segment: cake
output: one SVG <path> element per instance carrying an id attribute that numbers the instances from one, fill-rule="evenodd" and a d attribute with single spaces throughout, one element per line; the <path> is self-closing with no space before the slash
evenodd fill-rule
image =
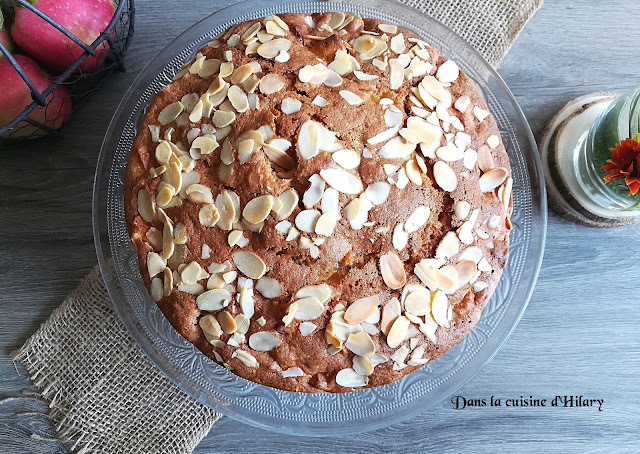
<path id="1" fill-rule="evenodd" d="M 202 48 L 150 102 L 133 143 L 125 174 L 125 213 L 128 230 L 137 249 L 141 276 L 152 297 L 175 329 L 204 354 L 246 380 L 284 390 L 306 392 L 342 392 L 388 384 L 438 358 L 470 332 L 495 289 L 508 257 L 512 184 L 509 161 L 495 121 L 475 85 L 454 62 L 443 57 L 435 47 L 414 34 L 394 25 L 339 12 L 312 14 L 285 14 L 237 24 Z"/>

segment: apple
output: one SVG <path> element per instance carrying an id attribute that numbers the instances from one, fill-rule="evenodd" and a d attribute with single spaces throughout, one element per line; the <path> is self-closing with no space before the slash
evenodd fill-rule
<path id="1" fill-rule="evenodd" d="M 0 63 L 0 81 L 2 81 L 2 90 L 0 90 L 0 128 L 7 125 L 25 109 L 33 101 L 30 89 L 11 64 L 7 58 L 1 58 Z M 72 109 L 72 102 L 68 88 L 59 85 L 47 98 L 45 106 L 39 106 L 30 113 L 29 117 L 53 129 L 59 129 L 66 120 Z M 43 92 L 51 83 L 51 77 L 34 61 L 25 55 L 12 55 L 39 92 Z M 10 132 L 4 137 L 23 137 L 39 131 L 38 127 L 29 125 Z"/>
<path id="2" fill-rule="evenodd" d="M 26 8 L 15 6 L 15 19 L 11 29 L 12 38 L 21 49 L 44 65 L 58 72 L 63 72 L 85 51 L 61 32 Z M 86 44 L 92 44 L 106 28 L 115 13 L 115 6 L 112 0 L 31 0 L 32 4 L 41 11 L 59 23 Z M 96 55 L 87 57 L 78 69 L 83 72 L 92 72 L 100 66 L 106 57 L 106 51 L 110 48 L 106 42 L 96 48 Z"/>

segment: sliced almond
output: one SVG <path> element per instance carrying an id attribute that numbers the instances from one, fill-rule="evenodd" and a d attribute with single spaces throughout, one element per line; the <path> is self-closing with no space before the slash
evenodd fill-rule
<path id="1" fill-rule="evenodd" d="M 324 213 L 317 219 L 314 230 L 316 234 L 326 236 L 331 236 L 337 224 L 338 218 L 332 213 Z"/>
<path id="2" fill-rule="evenodd" d="M 347 339 L 345 343 L 345 347 L 350 351 L 355 354 L 366 358 L 366 357 L 370 356 L 375 353 L 375 346 L 369 334 L 364 331 L 349 334 Z"/>
<path id="3" fill-rule="evenodd" d="M 418 230 L 427 223 L 430 215 L 430 208 L 427 206 L 420 206 L 413 211 L 404 224 L 404 228 L 409 234 Z"/>
<path id="4" fill-rule="evenodd" d="M 278 148 L 270 143 L 263 144 L 263 149 L 265 154 L 270 161 L 286 170 L 294 169 L 296 165 L 295 160 L 284 151 Z"/>
<path id="5" fill-rule="evenodd" d="M 471 206 L 467 201 L 458 201 L 455 205 L 454 212 L 457 217 L 462 220 L 466 219 L 470 212 Z"/>
<path id="6" fill-rule="evenodd" d="M 442 147 L 441 147 L 436 150 L 436 156 L 444 161 L 453 162 L 460 160 L 464 158 L 464 151 L 457 147 L 452 145 L 447 145 Z"/>
<path id="7" fill-rule="evenodd" d="M 268 277 L 261 277 L 257 282 L 255 286 L 256 290 L 262 294 L 266 298 L 275 298 L 279 296 L 282 292 L 282 287 L 280 283 L 276 280 Z"/>
<path id="8" fill-rule="evenodd" d="M 477 269 L 475 262 L 471 260 L 464 260 L 459 262 L 455 265 L 455 269 L 457 273 L 458 279 L 457 285 L 461 286 L 469 282 L 476 273 Z"/>
<path id="9" fill-rule="evenodd" d="M 336 375 L 336 383 L 340 386 L 348 388 L 353 388 L 365 386 L 368 382 L 366 377 L 357 373 L 354 369 L 349 368 L 340 370 Z"/>
<path id="10" fill-rule="evenodd" d="M 486 110 L 479 107 L 480 106 L 475 106 L 473 110 L 474 116 L 481 122 L 487 117 L 488 117 L 490 113 Z"/>
<path id="11" fill-rule="evenodd" d="M 506 210 L 510 209 L 509 208 L 510 203 L 512 194 L 513 180 L 510 176 L 506 181 L 503 187 L 501 195 L 501 200 Z"/>
<path id="12" fill-rule="evenodd" d="M 295 220 L 295 224 L 298 229 L 309 233 L 313 233 L 315 229 L 316 224 L 321 215 L 320 211 L 314 210 L 303 210 L 296 216 Z"/>
<path id="13" fill-rule="evenodd" d="M 420 288 L 408 294 L 404 302 L 405 310 L 411 314 L 418 316 L 423 316 L 430 313 L 431 309 L 431 294 L 428 289 Z"/>
<path id="14" fill-rule="evenodd" d="M 302 103 L 298 100 L 288 97 L 283 100 L 281 106 L 281 111 L 286 114 L 292 114 L 298 112 L 302 108 Z"/>
<path id="15" fill-rule="evenodd" d="M 163 272 L 166 266 L 166 260 L 158 254 L 154 252 L 149 252 L 147 255 L 147 269 L 149 277 L 153 277 Z"/>
<path id="16" fill-rule="evenodd" d="M 452 290 L 457 286 L 458 282 L 458 277 L 457 270 L 452 266 L 448 265 L 436 270 L 435 269 L 438 281 L 438 288 L 442 290 L 448 291 Z"/>
<path id="17" fill-rule="evenodd" d="M 421 186 L 423 182 L 418 165 L 415 160 L 409 160 L 405 165 L 405 172 L 409 180 L 418 186 Z"/>
<path id="18" fill-rule="evenodd" d="M 438 276 L 435 269 L 429 266 L 423 261 L 416 263 L 414 268 L 414 272 L 424 285 L 426 285 L 429 289 L 433 291 L 437 290 L 438 286 Z"/>
<path id="19" fill-rule="evenodd" d="M 155 207 L 146 189 L 139 189 L 137 197 L 138 207 L 138 211 L 142 218 L 147 222 L 152 222 L 155 217 Z"/>
<path id="20" fill-rule="evenodd" d="M 218 321 L 224 333 L 231 334 L 235 333 L 237 329 L 237 325 L 234 318 L 229 312 L 225 311 L 221 311 L 217 316 Z"/>
<path id="21" fill-rule="evenodd" d="M 487 145 L 492 149 L 496 148 L 500 143 L 500 138 L 496 135 L 490 135 L 487 139 Z"/>
<path id="22" fill-rule="evenodd" d="M 388 332 L 387 337 L 387 342 L 388 346 L 392 348 L 396 348 L 403 342 L 408 329 L 411 322 L 404 316 L 400 315 L 395 320 L 391 326 Z"/>
<path id="23" fill-rule="evenodd" d="M 273 206 L 274 197 L 271 195 L 263 195 L 253 199 L 246 204 L 243 211 L 243 216 L 249 223 L 257 224 L 265 220 L 269 214 Z"/>
<path id="24" fill-rule="evenodd" d="M 366 376 L 371 375 L 374 370 L 374 364 L 369 360 L 371 359 L 356 355 L 353 359 L 353 368 L 355 372 L 361 375 Z"/>
<path id="25" fill-rule="evenodd" d="M 175 247 L 173 240 L 173 230 L 171 222 L 167 220 L 169 222 L 164 222 L 162 241 L 163 248 L 162 253 L 162 257 L 165 259 L 169 259 L 173 254 Z"/>
<path id="26" fill-rule="evenodd" d="M 351 325 L 358 325 L 366 320 L 378 309 L 379 301 L 379 295 L 374 295 L 368 297 L 357 299 L 348 306 L 344 314 L 344 319 Z"/>
<path id="27" fill-rule="evenodd" d="M 463 95 L 457 99 L 454 105 L 455 108 L 459 111 L 463 113 L 464 113 L 470 104 L 470 100 L 469 96 L 465 95 Z"/>
<path id="28" fill-rule="evenodd" d="M 323 313 L 325 309 L 323 305 L 317 298 L 311 296 L 307 296 L 295 301 L 296 305 L 296 309 L 295 313 L 294 318 L 298 320 L 313 320 L 319 317 Z"/>
<path id="29" fill-rule="evenodd" d="M 436 183 L 446 192 L 451 192 L 455 190 L 457 186 L 457 178 L 455 173 L 444 161 L 439 161 L 434 164 L 433 168 L 433 172 Z"/>
<path id="30" fill-rule="evenodd" d="M 283 207 L 278 211 L 277 220 L 280 221 L 285 219 L 289 217 L 298 204 L 299 200 L 299 197 L 295 189 L 290 189 L 277 196 Z"/>
<path id="31" fill-rule="evenodd" d="M 215 311 L 223 309 L 231 300 L 231 295 L 226 289 L 213 289 L 204 292 L 197 297 L 196 300 L 197 305 L 200 310 L 209 311 Z"/>
<path id="32" fill-rule="evenodd" d="M 339 93 L 342 98 L 349 104 L 354 106 L 362 104 L 364 101 L 361 97 L 354 93 L 350 91 L 346 90 L 340 90 Z"/>
<path id="33" fill-rule="evenodd" d="M 397 317 L 401 314 L 401 308 L 400 303 L 398 299 L 394 297 L 390 300 L 387 303 L 383 308 L 382 311 L 380 326 L 381 331 L 386 335 L 388 334 L 391 327 L 395 321 Z"/>
<path id="34" fill-rule="evenodd" d="M 320 171 L 320 175 L 328 185 L 342 193 L 349 194 L 358 194 L 362 192 L 364 188 L 363 189 L 362 181 L 356 176 L 344 170 L 338 169 L 324 169 Z"/>
<path id="35" fill-rule="evenodd" d="M 490 192 L 502 184 L 506 179 L 508 175 L 508 170 L 503 167 L 497 167 L 488 171 L 481 176 L 479 180 L 479 185 L 482 192 Z"/>
<path id="36" fill-rule="evenodd" d="M 453 82 L 458 79 L 459 74 L 459 70 L 458 66 L 453 60 L 448 60 L 441 64 L 436 73 L 436 77 L 440 82 L 445 83 L 449 83 Z"/>
<path id="37" fill-rule="evenodd" d="M 447 316 L 448 308 L 448 300 L 446 295 L 441 291 L 437 291 L 432 294 L 431 305 L 431 313 L 434 319 L 439 326 L 449 326 L 449 321 Z"/>
<path id="38" fill-rule="evenodd" d="M 275 335 L 270 332 L 266 331 L 260 331 L 256 332 L 250 336 L 248 341 L 249 347 L 257 351 L 265 352 L 273 349 L 279 346 L 281 342 Z"/>
<path id="39" fill-rule="evenodd" d="M 182 113 L 184 109 L 184 105 L 179 100 L 163 108 L 159 114 L 157 120 L 162 125 L 167 125 L 173 121 Z"/>
<path id="40" fill-rule="evenodd" d="M 388 252 L 381 256 L 380 259 L 379 264 L 382 277 L 386 285 L 390 288 L 395 290 L 403 287 L 406 282 L 406 274 L 403 262 L 401 260 L 395 252 Z"/>
<path id="41" fill-rule="evenodd" d="M 374 205 L 380 205 L 384 203 L 387 199 L 389 195 L 390 191 L 390 185 L 385 182 L 377 182 L 368 186 L 364 193 L 366 198 Z"/>
<path id="42" fill-rule="evenodd" d="M 332 159 L 340 166 L 345 169 L 354 169 L 359 166 L 360 162 L 360 157 L 355 151 L 346 149 L 342 149 L 337 151 L 332 154 Z"/>
<path id="43" fill-rule="evenodd" d="M 301 288 L 296 292 L 295 297 L 298 298 L 313 297 L 319 300 L 323 304 L 329 301 L 331 297 L 331 287 L 327 284 L 321 284 L 317 285 L 305 286 Z"/>
<path id="44" fill-rule="evenodd" d="M 396 90 L 400 88 L 404 80 L 404 69 L 400 60 L 394 58 L 389 60 L 389 86 L 392 90 Z"/>
<path id="45" fill-rule="evenodd" d="M 394 52 L 398 54 L 403 54 L 406 48 L 404 37 L 402 33 L 400 33 L 391 38 L 390 43 L 390 49 Z"/>
<path id="46" fill-rule="evenodd" d="M 243 350 L 237 349 L 232 354 L 232 358 L 236 358 L 246 366 L 252 368 L 258 368 L 259 364 L 255 357 L 249 353 Z"/>
<path id="47" fill-rule="evenodd" d="M 199 220 L 202 225 L 209 227 L 214 227 L 220 219 L 220 215 L 217 209 L 214 204 L 210 203 L 204 205 L 199 211 Z"/>
<path id="48" fill-rule="evenodd" d="M 238 270 L 247 276 L 252 279 L 260 279 L 265 273 L 267 269 L 264 261 L 259 256 L 252 252 L 248 251 L 238 251 L 233 254 L 233 260 Z"/>
<path id="49" fill-rule="evenodd" d="M 214 315 L 210 314 L 207 314 L 201 317 L 199 321 L 199 325 L 203 332 L 210 335 L 215 338 L 219 338 L 223 333 L 222 329 L 219 323 Z"/>
<path id="50" fill-rule="evenodd" d="M 189 200 L 194 203 L 198 203 L 209 204 L 213 203 L 213 196 L 210 188 L 206 186 L 199 184 L 192 184 L 186 188 L 185 192 Z"/>
<path id="51" fill-rule="evenodd" d="M 438 246 L 436 250 L 435 257 L 438 258 L 448 258 L 452 257 L 457 254 L 460 248 L 460 242 L 455 232 L 448 232 L 443 238 Z"/>
<path id="52" fill-rule="evenodd" d="M 484 144 L 478 151 L 477 158 L 477 162 L 479 167 L 482 172 L 487 172 L 494 167 L 494 163 L 492 155 L 490 149 Z"/>
<path id="53" fill-rule="evenodd" d="M 285 85 L 285 81 L 277 74 L 269 74 L 261 78 L 259 86 L 260 90 L 263 94 L 267 95 L 275 93 L 283 89 Z"/>
<path id="54" fill-rule="evenodd" d="M 303 203 L 306 208 L 310 208 L 317 204 L 321 199 L 326 186 L 325 182 L 317 173 L 309 177 L 310 186 L 305 192 L 303 196 Z"/>
<path id="55" fill-rule="evenodd" d="M 229 125 L 235 121 L 236 115 L 234 112 L 229 111 L 217 110 L 214 114 L 212 119 L 214 124 L 217 128 L 221 128 L 225 127 Z"/>

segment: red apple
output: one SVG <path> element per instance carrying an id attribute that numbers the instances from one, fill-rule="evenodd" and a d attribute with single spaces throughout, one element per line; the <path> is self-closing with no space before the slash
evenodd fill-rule
<path id="1" fill-rule="evenodd" d="M 0 128 L 6 126 L 26 108 L 32 102 L 31 91 L 7 58 L 1 58 L 0 63 L 0 81 L 2 81 L 2 90 L 0 90 Z M 32 111 L 29 117 L 54 129 L 60 128 L 71 112 L 72 103 L 68 89 L 63 86 L 58 86 L 47 98 L 47 105 L 38 107 Z M 15 59 L 40 93 L 45 90 L 51 83 L 51 77 L 41 69 L 37 63 L 25 55 L 13 55 Z M 9 137 L 23 137 L 38 132 L 38 128 L 34 126 L 25 126 L 4 136 Z"/>
<path id="2" fill-rule="evenodd" d="M 15 19 L 11 29 L 11 34 L 16 44 L 28 54 L 46 66 L 60 72 L 64 71 L 82 54 L 84 50 L 55 28 L 25 7 L 15 6 Z M 37 0 L 33 2 L 38 9 L 59 23 L 85 43 L 92 44 L 106 28 L 115 13 L 115 6 L 112 0 Z M 83 72 L 92 72 L 106 59 L 106 52 L 109 48 L 108 43 L 104 43 L 96 49 L 96 56 L 88 56 L 78 68 Z"/>

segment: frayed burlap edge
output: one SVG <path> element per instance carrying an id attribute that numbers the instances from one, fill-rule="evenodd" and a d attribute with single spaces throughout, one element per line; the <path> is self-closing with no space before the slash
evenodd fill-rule
<path id="1" fill-rule="evenodd" d="M 190 453 L 207 434 L 220 415 L 189 397 L 168 380 L 139 350 L 114 311 L 97 266 L 14 356 L 28 369 L 34 383 L 50 406 L 50 415 L 56 424 L 55 428 L 61 441 L 70 442 L 74 451 L 81 453 Z"/>

